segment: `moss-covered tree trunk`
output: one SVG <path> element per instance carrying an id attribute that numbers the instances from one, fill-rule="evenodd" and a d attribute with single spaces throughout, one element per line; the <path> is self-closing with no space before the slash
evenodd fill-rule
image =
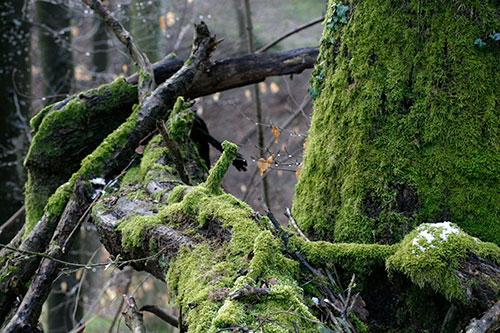
<path id="1" fill-rule="evenodd" d="M 293 212 L 301 228 L 317 239 L 366 243 L 396 243 L 417 225 L 426 222 L 453 221 L 470 234 L 500 245 L 500 42 L 491 37 L 500 30 L 500 9 L 497 1 L 391 1 L 345 1 L 348 8 L 330 3 L 319 57 L 312 84 L 312 92 L 316 99 L 309 140 L 299 183 L 296 188 Z"/>

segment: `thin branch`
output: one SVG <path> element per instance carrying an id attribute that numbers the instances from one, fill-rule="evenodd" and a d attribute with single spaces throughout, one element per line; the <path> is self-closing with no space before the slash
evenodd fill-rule
<path id="1" fill-rule="evenodd" d="M 288 218 L 290 222 L 299 235 L 307 242 L 311 242 L 310 241 L 300 229 L 297 224 L 293 217 L 289 208 L 287 206 L 286 208 L 286 214 L 285 214 Z"/>
<path id="2" fill-rule="evenodd" d="M 174 327 L 178 327 L 179 326 L 179 322 L 177 318 L 176 318 L 160 307 L 155 305 L 146 305 L 141 307 L 140 311 L 146 311 L 151 313 L 155 315 L 172 326 Z M 185 332 L 187 331 L 187 327 L 186 327 L 180 332 Z"/>
<path id="3" fill-rule="evenodd" d="M 280 42 L 290 36 L 305 29 L 323 21 L 325 19 L 325 15 L 321 17 L 316 19 L 302 25 L 286 33 L 263 47 L 255 52 L 256 54 L 265 52 L 266 51 Z"/>
<path id="4" fill-rule="evenodd" d="M 139 80 L 139 101 L 142 102 L 147 95 L 155 88 L 154 72 L 151 64 L 146 55 L 139 51 L 130 34 L 123 26 L 109 11 L 102 3 L 100 0 L 81 0 L 94 10 L 110 28 L 115 35 L 127 48 L 131 57 L 142 73 L 141 80 Z"/>
<path id="5" fill-rule="evenodd" d="M 11 217 L 0 226 L 0 233 L 1 235 L 3 231 L 11 226 L 16 220 L 22 216 L 25 211 L 25 205 L 24 205 L 16 211 Z"/>

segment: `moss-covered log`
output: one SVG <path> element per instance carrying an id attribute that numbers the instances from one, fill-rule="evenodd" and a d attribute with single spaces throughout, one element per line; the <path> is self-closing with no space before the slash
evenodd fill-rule
<path id="1" fill-rule="evenodd" d="M 498 42 L 487 36 L 500 29 L 500 10 L 496 1 L 396 1 L 390 0 L 378 1 L 350 0 L 341 5 L 330 3 L 311 91 L 316 98 L 308 145 L 294 202 L 294 215 L 301 228 L 318 239 L 367 243 L 396 243 L 418 224 L 451 220 L 469 233 L 484 240 L 500 244 L 500 94 L 500 48 Z M 484 40 L 484 47 L 478 46 L 477 38 Z"/>
<path id="2" fill-rule="evenodd" d="M 225 151 L 203 183 L 196 173 L 196 169 L 188 168 L 189 178 L 194 180 L 194 186 L 185 186 L 175 168 L 174 158 L 158 135 L 147 146 L 141 163 L 128 171 L 121 184 L 119 191 L 102 200 L 93 210 L 94 219 L 103 243 L 111 253 L 127 260 L 137 269 L 149 271 L 158 278 L 166 281 L 185 317 L 189 332 L 213 332 L 227 327 L 255 329 L 261 328 L 266 332 L 286 332 L 294 327 L 293 321 L 302 331 L 316 331 L 319 323 L 307 307 L 303 292 L 297 282 L 299 270 L 298 263 L 285 257 L 280 244 L 266 228 L 267 219 L 258 215 L 247 205 L 221 190 L 219 183 L 236 155 L 237 146 L 226 142 L 222 145 Z M 261 297 L 248 292 L 246 297 L 231 297 L 232 293 L 245 289 L 260 288 L 264 282 L 270 285 Z M 185 142 L 183 155 L 186 163 L 199 160 L 196 150 L 186 150 L 193 144 Z M 190 139 L 187 131 L 182 139 L 173 127 L 169 125 L 170 135 L 182 141 Z"/>
<path id="3" fill-rule="evenodd" d="M 137 74 L 126 80 L 120 78 L 112 83 L 70 97 L 60 102 L 44 108 L 31 122 L 34 138 L 25 163 L 28 170 L 28 182 L 26 186 L 27 229 L 28 233 L 41 217 L 48 198 L 59 186 L 67 181 L 73 173 L 79 169 L 81 160 L 95 149 L 103 139 L 127 119 L 132 112 L 132 107 L 137 101 Z M 210 70 L 203 72 L 197 84 L 189 88 L 183 95 L 192 98 L 260 81 L 269 76 L 297 73 L 312 67 L 317 54 L 317 48 L 308 48 L 284 52 L 258 55 L 250 55 L 228 59 L 210 64 Z M 154 65 L 155 77 L 158 84 L 162 83 L 182 67 L 183 62 L 170 56 Z"/>

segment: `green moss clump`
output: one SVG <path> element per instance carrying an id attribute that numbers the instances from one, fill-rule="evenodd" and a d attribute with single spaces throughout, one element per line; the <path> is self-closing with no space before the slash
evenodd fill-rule
<path id="1" fill-rule="evenodd" d="M 61 108 L 57 110 L 52 109 L 57 103 L 44 109 L 31 120 L 34 136 L 25 163 L 28 169 L 28 180 L 25 191 L 26 211 L 26 236 L 42 216 L 49 198 L 59 186 L 65 182 L 74 174 L 68 185 L 72 188 L 77 177 L 93 173 L 97 174 L 97 170 L 101 168 L 110 151 L 117 145 L 122 145 L 130 129 L 134 126 L 136 118 L 135 114 L 129 117 L 127 122 L 101 142 L 101 138 L 105 136 L 107 132 L 96 133 L 92 131 L 92 126 L 93 117 L 97 117 L 101 123 L 107 119 L 120 120 L 120 114 L 125 112 L 129 114 L 131 110 L 116 110 L 123 105 L 123 100 L 132 100 L 136 96 L 137 88 L 127 84 L 124 78 L 119 78 L 112 83 L 73 97 Z M 75 156 L 75 151 L 84 153 L 93 147 L 97 147 L 95 151 L 81 163 Z M 84 98 L 102 99 L 103 103 L 93 104 L 93 108 L 87 108 Z M 60 136 L 64 136 L 68 140 L 56 140 Z M 54 198 L 52 208 L 66 205 L 66 204 L 54 205 Z M 71 131 L 72 135 L 66 135 L 66 131 Z M 56 195 L 59 200 L 63 199 L 60 195 Z"/>
<path id="2" fill-rule="evenodd" d="M 457 301 L 466 303 L 467 299 L 465 292 L 466 288 L 461 283 L 454 271 L 458 269 L 470 253 L 478 255 L 484 258 L 488 258 L 499 264 L 500 260 L 500 248 L 492 243 L 486 243 L 468 235 L 455 225 L 449 222 L 423 224 L 407 235 L 398 250 L 392 256 L 387 259 L 386 266 L 389 272 L 401 272 L 410 277 L 413 283 L 421 287 L 428 286 L 445 296 L 450 301 Z"/>
<path id="3" fill-rule="evenodd" d="M 325 263 L 333 263 L 339 266 L 351 274 L 355 273 L 357 277 L 357 281 L 362 284 L 365 277 L 369 275 L 375 267 L 383 267 L 387 258 L 394 254 L 400 245 L 359 244 L 353 243 L 331 243 L 323 241 L 307 242 L 295 236 L 292 241 L 302 255 L 313 265 L 322 265 Z"/>
<path id="4" fill-rule="evenodd" d="M 167 123 L 168 129 L 168 133 L 172 139 L 177 141 L 184 142 L 188 138 L 195 115 L 195 113 L 187 109 L 191 106 L 191 103 L 185 101 L 183 97 L 178 97 L 171 113 L 169 119 Z"/>
<path id="5" fill-rule="evenodd" d="M 223 149 L 224 149 L 223 153 L 212 169 L 209 171 L 209 175 L 204 185 L 214 193 L 222 193 L 220 186 L 223 177 L 237 154 L 238 148 L 236 145 L 225 140 L 222 144 Z"/>
<path id="6" fill-rule="evenodd" d="M 317 92 L 307 147 L 293 205 L 293 214 L 302 230 L 319 239 L 340 242 L 376 243 L 395 244 L 417 225 L 451 219 L 469 233 L 484 240 L 500 244 L 500 186 L 500 107 L 500 49 L 495 44 L 481 49 L 474 45 L 474 40 L 493 31 L 500 31 L 500 10 L 496 2 L 479 0 L 424 2 L 412 0 L 403 2 L 383 1 L 349 0 L 342 3 L 349 6 L 348 23 L 337 30 L 325 28 L 312 86 Z M 334 14 L 331 0 L 326 21 Z"/>

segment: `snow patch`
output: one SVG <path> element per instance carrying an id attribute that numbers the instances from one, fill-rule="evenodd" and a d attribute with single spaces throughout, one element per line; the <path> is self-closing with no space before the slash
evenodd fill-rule
<path id="1" fill-rule="evenodd" d="M 423 224 L 418 227 L 419 232 L 417 236 L 413 239 L 412 244 L 414 246 L 419 250 L 423 252 L 430 248 L 438 248 L 434 243 L 439 242 L 447 242 L 449 235 L 453 234 L 460 235 L 461 231 L 449 221 L 445 221 L 439 223 Z"/>
<path id="2" fill-rule="evenodd" d="M 99 178 L 95 178 L 89 181 L 91 182 L 91 183 L 95 185 L 100 185 L 105 186 L 106 184 L 105 179 L 98 177 Z"/>

